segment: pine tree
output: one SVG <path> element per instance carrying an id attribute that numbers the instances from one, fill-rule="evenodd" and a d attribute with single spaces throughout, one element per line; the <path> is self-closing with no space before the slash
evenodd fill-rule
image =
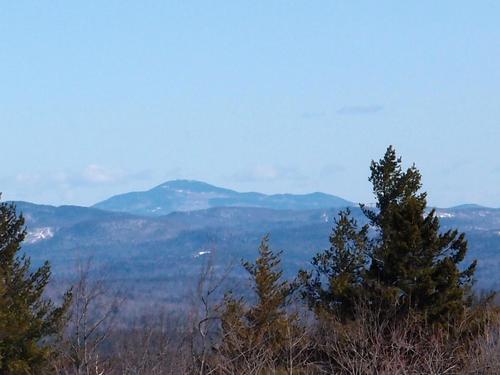
<path id="1" fill-rule="evenodd" d="M 441 231 L 439 219 L 433 210 L 427 210 L 426 193 L 420 191 L 422 187 L 420 171 L 413 165 L 403 172 L 401 158 L 397 157 L 394 148 L 389 147 L 381 161 L 372 162 L 369 180 L 372 184 L 376 202 L 375 210 L 361 204 L 361 209 L 367 218 L 374 234 L 367 238 L 368 226 L 358 230 L 356 222 L 345 212 L 341 213 L 330 239 L 331 248 L 316 256 L 312 261 L 313 271 L 309 273 L 302 271 L 300 275 L 304 289 L 303 295 L 313 309 L 320 308 L 340 315 L 343 319 L 352 317 L 353 308 L 360 297 L 364 298 L 364 305 L 375 308 L 386 316 L 416 312 L 423 315 L 429 322 L 451 322 L 461 316 L 468 302 L 467 295 L 472 285 L 476 261 L 466 267 L 461 267 L 467 251 L 467 242 L 464 234 L 455 230 Z M 368 262 L 362 257 L 367 254 Z"/>
<path id="2" fill-rule="evenodd" d="M 431 321 L 449 321 L 460 316 L 464 309 L 466 293 L 471 286 L 476 265 L 475 261 L 462 271 L 459 265 L 464 259 L 467 249 L 467 242 L 464 234 L 454 230 L 441 232 L 439 219 L 433 210 L 427 211 L 426 193 L 420 192 L 422 186 L 420 173 L 414 165 L 403 171 L 401 166 L 402 162 L 393 148 L 389 147 L 381 161 L 372 161 L 370 180 L 376 200 L 376 209 L 372 210 L 362 206 L 363 211 L 377 232 L 372 244 L 370 265 L 365 282 L 368 288 L 374 292 L 374 297 L 402 312 L 413 310 L 422 313 Z"/>
<path id="3" fill-rule="evenodd" d="M 254 290 L 257 297 L 257 301 L 255 305 L 251 307 L 247 314 L 248 320 L 251 326 L 260 330 L 269 332 L 270 327 L 276 322 L 282 320 L 285 314 L 284 308 L 291 291 L 291 287 L 287 281 L 281 281 L 282 277 L 282 271 L 280 266 L 281 260 L 281 252 L 275 253 L 269 248 L 269 237 L 267 234 L 263 239 L 259 248 L 259 255 L 255 263 L 245 262 L 243 265 L 251 277 Z"/>
<path id="4" fill-rule="evenodd" d="M 236 299 L 230 295 L 226 296 L 223 306 L 222 321 L 223 335 L 226 339 L 225 348 L 231 348 L 240 347 L 239 351 L 250 351 L 254 349 L 260 349 L 264 346 L 276 355 L 283 349 L 288 331 L 293 326 L 295 318 L 287 314 L 286 307 L 294 287 L 286 281 L 282 281 L 281 258 L 281 252 L 275 253 L 269 248 L 269 236 L 264 236 L 259 248 L 259 255 L 255 263 L 244 262 L 243 266 L 249 273 L 256 299 L 255 304 L 249 304 L 242 298 Z"/>
<path id="5" fill-rule="evenodd" d="M 45 366 L 51 351 L 50 345 L 44 340 L 57 332 L 70 301 L 70 293 L 66 294 L 63 305 L 56 308 L 51 301 L 44 298 L 43 293 L 50 277 L 50 267 L 47 262 L 35 271 L 31 270 L 30 258 L 20 254 L 21 244 L 26 235 L 23 216 L 17 214 L 13 204 L 0 203 L 0 373 L 10 375 L 40 373 Z"/>
<path id="6" fill-rule="evenodd" d="M 317 314 L 328 313 L 333 313 L 343 320 L 354 318 L 355 306 L 363 292 L 363 283 L 367 261 L 368 243 L 368 226 L 363 226 L 360 230 L 355 219 L 351 217 L 351 211 L 348 209 L 339 213 L 339 218 L 335 220 L 335 225 L 329 239 L 330 243 L 330 248 L 316 255 L 311 262 L 313 270 L 308 272 L 302 270 L 299 274 L 299 279 L 303 287 L 302 294 L 310 306 Z"/>

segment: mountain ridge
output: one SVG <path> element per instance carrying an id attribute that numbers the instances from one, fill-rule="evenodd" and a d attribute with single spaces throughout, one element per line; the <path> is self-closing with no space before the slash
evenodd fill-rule
<path id="1" fill-rule="evenodd" d="M 255 192 L 238 192 L 234 190 L 223 188 L 200 181 L 194 180 L 171 180 L 156 186 L 149 190 L 132 192 L 115 195 L 92 206 L 92 207 L 109 211 L 124 212 L 146 216 L 162 216 L 177 211 L 183 212 L 216 207 L 249 207 L 296 210 L 307 209 L 334 208 L 355 206 L 354 203 L 334 195 L 318 192 L 306 194 L 266 194 Z"/>
<path id="2" fill-rule="evenodd" d="M 285 273 L 292 278 L 298 268 L 306 267 L 316 252 L 328 246 L 328 237 L 340 208 L 304 210 L 280 210 L 250 207 L 217 207 L 186 212 L 177 211 L 163 216 L 144 216 L 77 206 L 65 206 L 57 207 L 19 202 L 13 202 L 26 219 L 27 238 L 23 248 L 32 258 L 33 264 L 38 265 L 47 260 L 51 261 L 56 278 L 74 275 L 74 266 L 78 259 L 93 259 L 100 270 L 106 269 L 106 277 L 127 280 L 127 287 L 133 285 L 132 280 L 154 277 L 166 277 L 182 284 L 181 280 L 196 278 L 200 263 L 196 259 L 217 248 L 219 266 L 230 259 L 238 263 L 240 259 L 252 259 L 262 236 L 270 232 L 274 248 L 284 250 L 283 264 Z M 497 271 L 500 260 L 500 209 L 455 209 L 449 208 L 436 210 L 443 231 L 456 228 L 466 233 L 470 248 L 466 261 L 479 260 L 477 279 L 479 288 L 500 287 L 500 280 Z M 367 222 L 359 207 L 351 207 L 352 214 L 361 225 Z M 164 291 L 176 290 L 173 286 Z"/>

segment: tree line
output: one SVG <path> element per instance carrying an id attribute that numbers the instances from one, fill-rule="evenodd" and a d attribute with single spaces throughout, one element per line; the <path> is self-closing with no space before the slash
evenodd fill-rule
<path id="1" fill-rule="evenodd" d="M 405 170 L 394 148 L 389 147 L 382 158 L 370 164 L 370 178 L 376 203 L 375 208 L 360 205 L 368 223 L 362 226 L 353 218 L 349 209 L 341 211 L 335 221 L 329 240 L 329 248 L 315 255 L 308 268 L 300 271 L 294 280 L 284 280 L 281 267 L 281 253 L 271 250 L 268 235 L 263 238 L 255 262 L 242 262 L 252 286 L 251 298 L 225 290 L 223 298 L 218 298 L 224 276 L 216 273 L 209 263 L 201 274 L 197 290 L 198 304 L 182 316 L 156 314 L 131 327 L 112 328 L 112 316 L 119 303 L 107 304 L 96 313 L 91 307 L 99 301 L 102 286 L 91 285 L 86 272 L 82 272 L 79 283 L 66 293 L 61 304 L 57 306 L 43 295 L 51 273 L 48 263 L 33 272 L 28 258 L 19 254 L 25 234 L 24 220 L 12 204 L 0 203 L 0 373 L 7 374 L 268 374 L 462 374 L 500 374 L 500 315 L 492 303 L 493 294 L 478 296 L 472 291 L 476 262 L 464 264 L 467 248 L 466 236 L 456 230 L 442 231 L 435 211 L 427 208 L 427 195 L 422 190 L 422 176 L 414 164 Z"/>

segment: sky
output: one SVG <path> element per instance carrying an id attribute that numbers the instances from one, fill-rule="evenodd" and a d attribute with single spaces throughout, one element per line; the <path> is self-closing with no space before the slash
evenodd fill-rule
<path id="1" fill-rule="evenodd" d="M 500 1 L 272 1 L 0 1 L 0 189 L 3 200 L 25 200 L 38 203 L 91 205 L 114 194 L 147 189 L 171 179 L 194 179 L 241 191 L 305 193 L 321 191 L 359 202 L 373 202 L 368 176 L 371 159 L 380 159 L 388 145 L 393 144 L 407 166 L 414 162 L 422 173 L 430 205 L 445 207 L 469 202 L 500 208 Z"/>

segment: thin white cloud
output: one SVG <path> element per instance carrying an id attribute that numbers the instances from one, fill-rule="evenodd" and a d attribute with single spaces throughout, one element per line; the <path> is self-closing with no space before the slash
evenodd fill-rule
<path id="1" fill-rule="evenodd" d="M 15 176 L 15 179 L 16 183 L 24 185 L 32 185 L 38 183 L 40 180 L 40 175 L 35 173 L 20 173 Z"/>
<path id="2" fill-rule="evenodd" d="M 271 182 L 280 180 L 285 181 L 297 181 L 304 180 L 305 178 L 304 174 L 296 168 L 291 167 L 279 166 L 268 164 L 261 164 L 238 172 L 231 176 L 231 180 L 242 182 Z"/>
<path id="3" fill-rule="evenodd" d="M 98 184 L 105 183 L 114 183 L 118 182 L 126 177 L 126 173 L 120 170 L 108 169 L 102 166 L 95 164 L 89 164 L 83 171 L 81 176 L 85 182 Z"/>
<path id="4" fill-rule="evenodd" d="M 26 200 L 38 203 L 67 204 L 90 204 L 108 195 L 124 191 L 138 184 L 141 185 L 153 179 L 152 173 L 148 170 L 132 172 L 121 169 L 109 168 L 96 164 L 90 164 L 78 171 L 67 171 L 63 170 L 42 172 L 21 173 L 11 176 L 0 177 L 0 192 L 5 192 L 3 199 L 14 200 Z"/>
<path id="5" fill-rule="evenodd" d="M 94 185 L 109 184 L 118 183 L 127 180 L 136 179 L 142 174 L 134 173 L 126 173 L 124 170 L 107 168 L 103 166 L 95 164 L 88 164 L 83 170 L 77 171 L 53 171 L 45 173 L 20 173 L 15 176 L 16 183 L 23 186 L 41 186 L 60 185 L 71 186 Z"/>

